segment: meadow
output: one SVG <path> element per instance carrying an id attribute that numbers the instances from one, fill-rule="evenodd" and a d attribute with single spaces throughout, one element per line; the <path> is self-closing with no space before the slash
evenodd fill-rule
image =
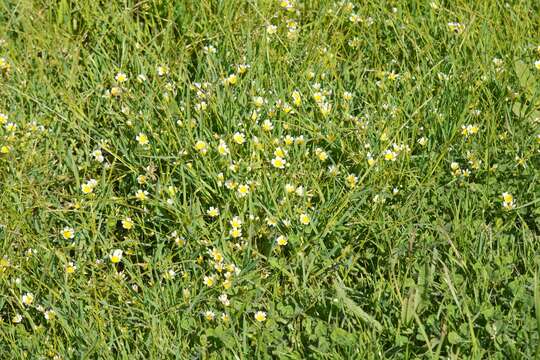
<path id="1" fill-rule="evenodd" d="M 532 0 L 380 1 L 278 0 L 57 0 L 1 0 L 0 11 L 0 359 L 540 359 L 540 3 Z"/>

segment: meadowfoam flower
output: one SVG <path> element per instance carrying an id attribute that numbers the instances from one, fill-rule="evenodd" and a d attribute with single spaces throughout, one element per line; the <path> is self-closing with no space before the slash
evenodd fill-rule
<path id="1" fill-rule="evenodd" d="M 284 8 L 284 9 L 288 10 L 288 9 L 293 7 L 292 2 L 288 0 L 280 0 L 279 3 L 280 7 Z"/>
<path id="2" fill-rule="evenodd" d="M 286 184 L 285 187 L 286 194 L 287 193 L 293 193 L 295 191 L 296 187 L 294 185 L 290 184 Z"/>
<path id="3" fill-rule="evenodd" d="M 371 166 L 373 166 L 375 164 L 375 160 L 372 155 L 371 153 L 367 153 L 366 157 L 368 165 Z"/>
<path id="4" fill-rule="evenodd" d="M 320 92 L 315 92 L 312 96 L 313 100 L 318 104 L 321 104 L 325 100 L 325 96 Z"/>
<path id="5" fill-rule="evenodd" d="M 54 310 L 50 309 L 48 310 L 46 310 L 43 314 L 46 321 L 50 321 L 54 320 L 56 316 L 56 312 Z"/>
<path id="6" fill-rule="evenodd" d="M 248 70 L 250 67 L 250 65 L 248 64 L 240 64 L 238 65 L 237 66 L 237 73 L 241 75 L 245 74 Z"/>
<path id="7" fill-rule="evenodd" d="M 215 318 L 215 313 L 212 311 L 209 310 L 204 313 L 205 320 L 206 319 L 208 321 L 213 321 Z"/>
<path id="8" fill-rule="evenodd" d="M 208 286 L 206 287 L 211 287 L 215 284 L 215 280 L 214 276 L 204 276 L 203 281 L 204 285 Z"/>
<path id="9" fill-rule="evenodd" d="M 220 142 L 217 148 L 218 153 L 222 156 L 225 156 L 229 154 L 230 152 L 228 147 L 226 143 L 222 140 L 220 140 Z"/>
<path id="10" fill-rule="evenodd" d="M 119 97 L 121 95 L 122 91 L 122 89 L 121 88 L 117 86 L 113 86 L 110 90 L 110 95 L 114 97 Z"/>
<path id="11" fill-rule="evenodd" d="M 21 323 L 23 319 L 22 315 L 21 315 L 18 313 L 14 315 L 11 321 L 12 321 L 12 323 L 16 324 Z"/>
<path id="12" fill-rule="evenodd" d="M 156 72 L 159 77 L 161 77 L 169 74 L 169 70 L 168 66 L 163 65 L 159 65 L 156 69 Z"/>
<path id="13" fill-rule="evenodd" d="M 280 147 L 277 147 L 274 151 L 274 156 L 284 158 L 287 156 L 287 151 Z"/>
<path id="14" fill-rule="evenodd" d="M 217 49 L 212 45 L 207 45 L 203 47 L 203 52 L 208 55 L 209 54 L 215 54 L 217 53 Z"/>
<path id="15" fill-rule="evenodd" d="M 267 119 L 267 120 L 264 121 L 262 125 L 262 129 L 267 132 L 268 132 L 272 131 L 274 127 L 271 121 Z"/>
<path id="16" fill-rule="evenodd" d="M 220 211 L 219 209 L 214 207 L 210 207 L 207 211 L 207 215 L 213 218 L 218 217 L 220 213 Z"/>
<path id="17" fill-rule="evenodd" d="M 276 238 L 276 244 L 281 247 L 284 246 L 286 246 L 288 243 L 287 238 L 285 236 L 281 235 Z"/>
<path id="18" fill-rule="evenodd" d="M 504 65 L 504 61 L 502 59 L 495 57 L 492 60 L 492 62 L 496 68 L 500 68 Z"/>
<path id="19" fill-rule="evenodd" d="M 299 216 L 299 220 L 302 225 L 309 225 L 311 220 L 308 214 L 303 213 Z"/>
<path id="20" fill-rule="evenodd" d="M 345 91 L 342 96 L 345 101 L 349 101 L 352 100 L 353 96 L 353 94 L 351 92 Z"/>
<path id="21" fill-rule="evenodd" d="M 12 122 L 9 122 L 5 124 L 4 127 L 5 128 L 7 132 L 15 132 L 17 128 L 17 124 Z"/>
<path id="22" fill-rule="evenodd" d="M 240 145 L 245 143 L 245 135 L 243 133 L 237 132 L 233 135 L 233 141 L 238 144 Z"/>
<path id="23" fill-rule="evenodd" d="M 349 174 L 346 178 L 346 183 L 349 188 L 354 188 L 356 185 L 358 181 L 358 177 L 353 174 Z"/>
<path id="24" fill-rule="evenodd" d="M 302 102 L 301 95 L 299 91 L 296 90 L 292 92 L 291 96 L 293 100 L 293 104 L 298 107 L 301 106 Z"/>
<path id="25" fill-rule="evenodd" d="M 136 137 L 137 142 L 138 140 L 139 145 L 145 146 L 149 144 L 149 140 L 146 134 L 141 132 Z"/>
<path id="26" fill-rule="evenodd" d="M 240 228 L 242 225 L 242 221 L 237 215 L 230 220 L 230 224 L 233 228 L 234 227 Z"/>
<path id="27" fill-rule="evenodd" d="M 123 228 L 127 230 L 133 229 L 134 223 L 130 217 L 127 217 L 121 221 L 122 225 Z"/>
<path id="28" fill-rule="evenodd" d="M 277 31 L 277 26 L 270 24 L 271 25 L 267 25 L 266 30 L 267 34 L 272 35 L 276 33 Z"/>
<path id="29" fill-rule="evenodd" d="M 135 196 L 137 200 L 141 201 L 145 201 L 147 198 L 149 194 L 148 191 L 139 189 L 136 193 Z"/>
<path id="30" fill-rule="evenodd" d="M 110 256 L 109 256 L 111 263 L 115 264 L 120 262 L 122 259 L 123 255 L 123 251 L 119 249 L 115 249 L 117 250 L 114 250 Z"/>
<path id="31" fill-rule="evenodd" d="M 332 109 L 332 104 L 328 103 L 320 103 L 319 105 L 319 109 L 322 115 L 325 116 L 329 115 L 331 113 Z"/>
<path id="32" fill-rule="evenodd" d="M 450 165 L 450 166 L 452 173 L 453 176 L 457 176 L 461 175 L 462 172 L 460 167 L 458 163 L 456 162 L 452 162 Z"/>
<path id="33" fill-rule="evenodd" d="M 326 161 L 328 159 L 328 155 L 324 150 L 320 148 L 316 148 L 315 150 L 315 154 L 320 161 Z"/>
<path id="34" fill-rule="evenodd" d="M 284 168 L 286 164 L 286 160 L 278 156 L 271 160 L 271 164 L 276 168 L 280 169 L 284 169 Z"/>
<path id="35" fill-rule="evenodd" d="M 245 184 L 242 184 L 238 186 L 237 191 L 239 196 L 242 197 L 247 196 L 245 195 L 249 194 L 250 189 L 249 185 Z"/>
<path id="36" fill-rule="evenodd" d="M 127 81 L 128 79 L 127 75 L 126 74 L 122 72 L 118 72 L 115 77 L 115 80 L 119 83 L 123 83 Z"/>
<path id="37" fill-rule="evenodd" d="M 267 319 L 267 315 L 266 312 L 262 311 L 257 311 L 254 315 L 255 320 L 258 322 L 263 322 Z"/>
<path id="38" fill-rule="evenodd" d="M 208 105 L 206 101 L 202 101 L 194 105 L 194 107 L 195 111 L 200 112 L 202 112 L 207 109 Z"/>
<path id="39" fill-rule="evenodd" d="M 203 155 L 207 153 L 208 149 L 208 147 L 207 143 L 201 140 L 200 140 L 196 142 L 194 146 L 195 150 L 196 150 Z"/>
<path id="40" fill-rule="evenodd" d="M 97 162 L 102 163 L 104 161 L 104 157 L 102 151 L 98 149 L 92 152 L 92 155 Z"/>
<path id="41" fill-rule="evenodd" d="M 218 298 L 219 301 L 225 306 L 229 306 L 230 304 L 230 300 L 228 298 L 227 294 L 221 294 Z"/>
<path id="42" fill-rule="evenodd" d="M 397 157 L 398 154 L 395 152 L 389 149 L 386 149 L 383 154 L 385 162 L 386 161 L 396 161 Z"/>
<path id="43" fill-rule="evenodd" d="M 173 231 L 170 236 L 172 238 L 174 242 L 177 246 L 181 246 L 185 245 L 186 242 L 184 237 L 183 236 L 179 236 L 176 231 Z"/>
<path id="44" fill-rule="evenodd" d="M 224 85 L 235 85 L 238 81 L 238 77 L 235 73 L 231 74 L 223 80 Z"/>
<path id="45" fill-rule="evenodd" d="M 290 135 L 286 135 L 283 140 L 285 144 L 285 145 L 290 146 L 290 145 L 294 144 L 294 137 L 293 137 Z"/>
<path id="46" fill-rule="evenodd" d="M 175 278 L 176 277 L 176 273 L 174 269 L 168 269 L 163 276 L 164 279 L 167 280 L 171 280 Z"/>
<path id="47" fill-rule="evenodd" d="M 463 125 L 462 128 L 462 136 L 463 134 L 466 138 L 467 137 L 471 135 L 474 135 L 478 133 L 479 129 L 478 125 L 474 125 L 468 124 L 470 125 Z"/>
<path id="48" fill-rule="evenodd" d="M 283 112 L 286 114 L 293 113 L 293 109 L 291 105 L 287 103 L 285 103 L 282 107 Z"/>
<path id="49" fill-rule="evenodd" d="M 34 299 L 34 295 L 32 293 L 28 292 L 22 296 L 22 302 L 25 306 L 29 306 L 33 303 Z"/>
<path id="50" fill-rule="evenodd" d="M 70 263 L 69 261 L 65 267 L 65 271 L 69 276 L 69 274 L 73 274 L 76 270 L 77 268 L 74 262 L 70 261 Z"/>
<path id="51" fill-rule="evenodd" d="M 11 69 L 11 65 L 5 57 L 0 57 L 0 71 L 1 71 L 5 73 L 9 73 L 9 72 Z"/>
<path id="52" fill-rule="evenodd" d="M 510 210 L 514 208 L 515 208 L 515 203 L 513 195 L 507 192 L 503 192 L 502 195 L 503 202 L 502 203 L 503 208 Z"/>
<path id="53" fill-rule="evenodd" d="M 75 232 L 73 228 L 69 227 L 65 227 L 62 231 L 62 237 L 67 240 L 72 239 L 74 238 L 75 234 Z"/>
<path id="54" fill-rule="evenodd" d="M 277 226 L 277 220 L 275 218 L 271 217 L 266 217 L 265 220 L 268 226 L 273 227 Z"/>
<path id="55" fill-rule="evenodd" d="M 354 13 L 352 13 L 349 17 L 349 21 L 355 24 L 357 24 L 362 21 L 362 19 L 358 14 Z"/>
<path id="56" fill-rule="evenodd" d="M 95 179 L 91 179 L 86 182 L 87 183 L 81 184 L 81 191 L 85 194 L 89 194 L 93 192 L 95 187 L 97 186 L 97 182 Z"/>
<path id="57" fill-rule="evenodd" d="M 256 107 L 258 108 L 262 107 L 265 103 L 265 99 L 261 96 L 254 96 L 253 98 L 253 102 Z"/>
<path id="58" fill-rule="evenodd" d="M 236 188 L 237 187 L 237 183 L 233 180 L 229 179 L 230 180 L 225 181 L 225 187 L 230 190 L 232 190 Z"/>
<path id="59" fill-rule="evenodd" d="M 147 176 L 145 175 L 139 175 L 136 180 L 137 180 L 137 183 L 141 185 L 146 184 L 147 180 Z"/>
<path id="60" fill-rule="evenodd" d="M 225 260 L 224 259 L 223 255 L 218 249 L 214 248 L 210 251 L 209 249 L 209 254 L 215 262 L 220 263 L 221 263 Z"/>
<path id="61" fill-rule="evenodd" d="M 242 230 L 240 228 L 232 227 L 234 228 L 230 229 L 229 234 L 232 238 L 240 238 L 242 235 Z"/>

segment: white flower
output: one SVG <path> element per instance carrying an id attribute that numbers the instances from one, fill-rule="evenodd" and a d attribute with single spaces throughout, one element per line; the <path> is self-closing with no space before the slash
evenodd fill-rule
<path id="1" fill-rule="evenodd" d="M 110 261 L 114 264 L 119 263 L 122 259 L 123 255 L 123 251 L 119 249 L 117 249 L 113 251 L 113 253 L 108 257 L 110 257 Z"/>
<path id="2" fill-rule="evenodd" d="M 277 26 L 270 24 L 269 26 L 268 24 L 266 28 L 267 34 L 272 35 L 276 33 L 277 31 Z"/>
<path id="3" fill-rule="evenodd" d="M 25 306 L 29 306 L 33 303 L 34 299 L 34 295 L 32 293 L 26 292 L 22 297 L 22 302 Z"/>
<path id="4" fill-rule="evenodd" d="M 53 320 L 56 315 L 56 312 L 54 310 L 50 309 L 44 312 L 44 318 L 48 321 L 49 321 Z"/>
<path id="5" fill-rule="evenodd" d="M 513 195 L 507 192 L 503 192 L 502 195 L 503 200 L 502 205 L 504 209 L 510 210 L 514 208 L 515 207 L 515 203 Z"/>
<path id="6" fill-rule="evenodd" d="M 279 235 L 276 240 L 276 244 L 279 246 L 284 246 L 288 244 L 288 241 L 286 237 L 282 235 Z"/>
<path id="7" fill-rule="evenodd" d="M 254 315 L 255 320 L 258 322 L 264 322 L 266 320 L 267 316 L 266 312 L 262 311 L 257 311 Z"/>
<path id="8" fill-rule="evenodd" d="M 17 313 L 12 319 L 12 322 L 16 324 L 22 322 L 22 318 L 23 319 L 21 315 Z"/>
<path id="9" fill-rule="evenodd" d="M 101 150 L 97 149 L 92 152 L 92 156 L 94 157 L 96 161 L 101 163 L 102 162 L 104 161 L 104 157 Z"/>
<path id="10" fill-rule="evenodd" d="M 225 306 L 229 306 L 230 304 L 230 300 L 228 298 L 227 294 L 221 294 L 218 298 L 219 301 Z"/>
<path id="11" fill-rule="evenodd" d="M 157 67 L 156 71 L 159 77 L 169 74 L 169 70 L 167 66 L 161 65 Z"/>
<path id="12" fill-rule="evenodd" d="M 126 74 L 122 72 L 118 72 L 115 77 L 115 80 L 119 83 L 127 82 L 128 78 Z"/>
<path id="13" fill-rule="evenodd" d="M 207 210 L 207 215 L 214 218 L 215 217 L 219 216 L 220 212 L 219 208 L 211 207 Z"/>
<path id="14" fill-rule="evenodd" d="M 235 143 L 239 144 L 243 144 L 245 141 L 245 135 L 242 133 L 237 132 L 233 135 L 233 139 Z"/>
<path id="15" fill-rule="evenodd" d="M 275 168 L 282 169 L 284 168 L 286 164 L 286 160 L 278 156 L 278 157 L 273 158 L 271 161 L 271 163 Z"/>

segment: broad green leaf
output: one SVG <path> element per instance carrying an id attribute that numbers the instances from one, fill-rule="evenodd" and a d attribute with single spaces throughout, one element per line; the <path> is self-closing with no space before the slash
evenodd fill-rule
<path id="1" fill-rule="evenodd" d="M 515 62 L 515 70 L 521 87 L 525 90 L 530 94 L 532 94 L 534 89 L 535 79 L 529 69 L 529 65 L 527 65 L 524 61 L 519 60 Z"/>
<path id="2" fill-rule="evenodd" d="M 451 331 L 448 335 L 448 341 L 452 344 L 457 344 L 461 342 L 462 342 L 462 338 L 459 335 L 459 334 L 454 331 Z"/>
<path id="3" fill-rule="evenodd" d="M 352 346 L 356 341 L 355 336 L 352 334 L 343 329 L 339 328 L 335 328 L 332 332 L 331 335 L 331 339 L 335 342 L 343 346 Z"/>
<path id="4" fill-rule="evenodd" d="M 527 108 L 526 107 L 525 105 L 519 102 L 517 102 L 513 104 L 512 108 L 512 112 L 517 116 L 521 118 L 525 117 Z"/>

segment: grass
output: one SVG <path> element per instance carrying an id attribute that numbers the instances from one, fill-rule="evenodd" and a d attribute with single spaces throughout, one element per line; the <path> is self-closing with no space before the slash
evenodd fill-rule
<path id="1" fill-rule="evenodd" d="M 294 359 L 377 358 L 519 359 L 540 357 L 540 297 L 538 288 L 540 215 L 540 73 L 539 4 L 534 1 L 467 1 L 347 2 L 302 0 L 288 1 L 74 1 L 4 0 L 0 5 L 1 49 L 0 128 L 0 349 L 1 358 L 182 358 Z"/>

